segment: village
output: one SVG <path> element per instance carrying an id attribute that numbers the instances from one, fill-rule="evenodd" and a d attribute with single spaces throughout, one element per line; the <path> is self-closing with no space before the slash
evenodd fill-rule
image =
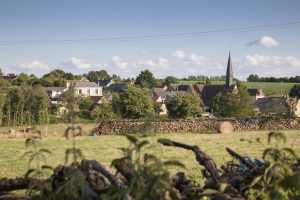
<path id="1" fill-rule="evenodd" d="M 204 107 L 203 117 L 209 117 L 213 116 L 213 111 L 211 108 L 211 103 L 213 102 L 213 98 L 219 93 L 227 93 L 225 92 L 238 93 L 237 86 L 233 81 L 233 68 L 231 58 L 229 54 L 226 75 L 226 84 L 221 85 L 217 84 L 216 85 L 208 84 L 176 84 L 172 83 L 168 85 L 164 85 L 163 87 L 157 87 L 149 88 L 152 90 L 149 94 L 154 104 L 157 103 L 160 107 L 154 111 L 158 115 L 167 115 L 168 113 L 167 108 L 165 103 L 167 99 L 175 96 L 178 94 L 191 94 L 201 99 Z M 64 102 L 60 101 L 60 95 L 73 87 L 76 96 L 82 96 L 89 97 L 92 101 L 94 105 L 99 105 L 105 102 L 111 104 L 114 93 L 120 92 L 130 85 L 134 85 L 134 82 L 115 82 L 113 79 L 99 80 L 95 82 L 90 82 L 85 76 L 79 80 L 66 80 L 66 87 L 45 87 L 45 90 L 48 94 L 52 104 L 56 104 L 59 106 L 56 114 L 61 115 L 69 112 Z M 266 95 L 261 87 L 256 89 L 247 89 L 251 99 L 251 104 L 253 108 L 257 113 L 266 114 L 284 114 L 291 113 L 295 116 L 300 117 L 300 101 L 295 97 L 291 97 L 287 94 L 279 95 Z"/>

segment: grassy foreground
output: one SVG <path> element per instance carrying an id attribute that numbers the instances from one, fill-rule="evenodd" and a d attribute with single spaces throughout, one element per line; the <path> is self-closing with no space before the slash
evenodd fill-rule
<path id="1" fill-rule="evenodd" d="M 199 134 L 183 133 L 156 135 L 146 137 L 151 142 L 144 150 L 150 152 L 161 158 L 170 160 L 175 159 L 182 162 L 186 167 L 185 171 L 188 175 L 201 180 L 200 171 L 200 167 L 195 160 L 193 153 L 181 149 L 169 147 L 164 147 L 155 141 L 159 138 L 168 138 L 175 141 L 178 141 L 193 145 L 199 145 L 199 147 L 213 158 L 214 158 L 218 166 L 224 163 L 224 160 L 230 160 L 231 158 L 224 148 L 229 147 L 243 155 L 249 156 L 253 158 L 260 158 L 265 147 L 255 141 L 258 136 L 266 145 L 268 131 L 257 131 L 255 132 L 237 132 L 230 134 Z M 122 155 L 117 148 L 129 146 L 125 136 L 108 135 L 92 137 L 86 136 L 76 138 L 77 144 L 81 149 L 86 159 L 94 159 L 109 167 L 112 160 Z M 24 146 L 25 138 L 0 138 L 0 165 L 1 163 L 0 177 L 16 177 L 24 175 L 27 169 L 27 160 L 21 157 L 25 150 Z M 52 153 L 48 158 L 48 164 L 54 167 L 64 163 L 65 148 L 71 147 L 71 142 L 61 137 L 48 137 L 41 141 L 42 148 L 49 149 Z M 288 131 L 283 131 L 287 136 L 288 140 L 286 145 L 293 148 L 299 155 L 300 151 L 300 130 L 290 130 Z M 252 140 L 252 143 L 241 141 L 239 139 Z M 184 169 L 170 168 L 172 172 Z"/>

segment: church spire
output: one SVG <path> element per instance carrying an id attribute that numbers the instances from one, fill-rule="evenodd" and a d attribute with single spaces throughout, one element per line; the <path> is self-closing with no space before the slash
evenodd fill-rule
<path id="1" fill-rule="evenodd" d="M 227 66 L 226 77 L 226 85 L 228 88 L 233 85 L 233 75 L 232 64 L 230 52 L 229 53 L 228 62 Z"/>

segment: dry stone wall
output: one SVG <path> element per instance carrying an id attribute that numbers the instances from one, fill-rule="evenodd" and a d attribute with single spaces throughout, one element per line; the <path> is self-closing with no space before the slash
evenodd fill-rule
<path id="1" fill-rule="evenodd" d="M 138 127 L 142 127 L 146 128 L 149 127 L 153 128 L 158 132 L 162 133 L 175 132 L 214 132 L 216 131 L 216 125 L 221 122 L 226 121 L 231 122 L 234 128 L 234 131 L 242 131 L 265 130 L 275 130 L 296 129 L 300 129 L 300 119 L 265 118 L 243 118 L 239 119 L 233 118 L 213 118 L 211 119 L 187 120 L 168 120 L 164 121 L 148 120 L 106 120 L 102 122 L 96 130 L 98 134 L 123 134 L 130 133 L 134 130 L 137 130 Z"/>

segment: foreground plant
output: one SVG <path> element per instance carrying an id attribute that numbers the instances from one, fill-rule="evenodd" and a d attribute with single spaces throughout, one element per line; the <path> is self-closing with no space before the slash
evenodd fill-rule
<path id="1" fill-rule="evenodd" d="M 300 199 L 300 163 L 299 159 L 293 150 L 284 146 L 286 139 L 282 133 L 275 132 L 271 132 L 268 137 L 268 143 L 262 156 L 262 160 L 248 158 L 241 155 L 230 148 L 226 148 L 227 152 L 235 159 L 233 161 L 229 161 L 219 168 L 211 157 L 198 147 L 166 139 L 159 139 L 158 142 L 170 148 L 182 148 L 191 152 L 195 155 L 197 162 L 201 165 L 202 169 L 199 173 L 204 177 L 205 181 L 203 185 L 197 184 L 194 180 L 187 178 L 183 172 L 178 172 L 175 176 L 171 176 L 167 168 L 168 165 L 174 165 L 182 168 L 184 167 L 180 162 L 174 161 L 163 161 L 151 154 L 145 153 L 144 147 L 148 145 L 148 141 L 142 138 L 135 137 L 130 135 L 126 136 L 130 143 L 128 147 L 119 149 L 124 153 L 122 157 L 113 161 L 111 165 L 115 169 L 116 174 L 112 173 L 95 160 L 86 160 L 82 158 L 80 150 L 76 147 L 74 139 L 72 148 L 68 149 L 66 154 L 72 161 L 71 163 L 67 162 L 65 166 L 61 165 L 55 168 L 52 176 L 46 179 L 38 180 L 39 187 L 36 188 L 34 193 L 28 193 L 27 199 L 103 199 L 124 200 L 161 199 L 180 199 L 184 200 L 193 199 L 211 199 L 215 200 L 224 199 L 235 199 L 239 200 L 248 199 Z M 0 191 L 10 191 L 18 187 L 2 187 L 2 183 L 9 180 L 0 179 Z M 71 135 L 75 136 L 79 129 L 71 128 Z M 17 189 L 29 187 L 25 184 L 21 186 Z M 32 152 L 39 152 L 36 149 Z"/>

